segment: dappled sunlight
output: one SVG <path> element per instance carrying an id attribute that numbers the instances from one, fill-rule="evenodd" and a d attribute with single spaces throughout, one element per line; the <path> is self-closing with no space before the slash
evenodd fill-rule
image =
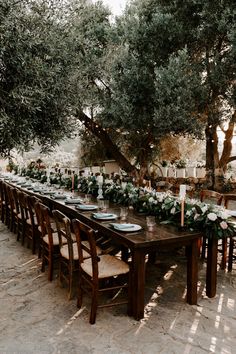
<path id="1" fill-rule="evenodd" d="M 76 312 L 69 320 L 65 325 L 64 327 L 59 330 L 56 334 L 58 336 L 65 332 L 74 322 L 82 313 L 85 309 L 86 308 L 85 306 L 83 307 Z"/>
<path id="2" fill-rule="evenodd" d="M 169 271 L 165 274 L 163 278 L 165 279 L 163 280 L 170 280 L 170 278 L 171 278 L 173 274 L 175 269 L 177 268 L 177 264 L 176 264 L 172 266 L 171 266 Z"/>
<path id="3" fill-rule="evenodd" d="M 225 299 L 225 294 L 221 293 L 218 298 L 218 303 L 216 305 L 216 310 L 210 308 L 198 306 L 193 319 L 192 324 L 190 328 L 188 338 L 187 337 L 188 343 L 186 345 L 184 353 L 185 354 L 191 353 L 192 348 L 191 343 L 195 343 L 201 339 L 202 333 L 204 329 L 206 324 L 204 323 L 207 319 L 208 322 L 213 321 L 208 325 L 210 326 L 212 325 L 216 330 L 213 336 L 209 336 L 209 341 L 208 348 L 205 342 L 205 338 L 203 338 L 203 343 L 207 347 L 203 349 L 213 353 L 218 352 L 222 354 L 232 354 L 233 352 L 226 343 L 227 336 L 222 338 L 222 329 L 223 331 L 223 335 L 230 335 L 230 326 L 225 323 L 225 314 L 223 313 L 225 308 L 230 308 L 230 310 L 235 311 L 235 301 L 231 299 Z M 178 322 L 176 318 L 174 322 L 170 328 L 174 330 L 174 326 L 178 327 Z M 215 319 L 212 313 L 216 312 Z M 217 335 L 220 330 L 221 337 Z M 215 297 L 214 301 L 217 300 Z"/>
<path id="4" fill-rule="evenodd" d="M 141 321 L 140 319 L 140 324 L 136 332 L 137 335 L 140 331 L 145 325 L 149 320 L 152 315 L 154 309 L 158 304 L 158 298 L 164 293 L 164 289 L 161 285 L 157 286 L 155 291 L 151 296 L 149 300 L 149 301 L 144 308 L 144 317 Z M 179 267 L 177 266 L 179 265 L 175 264 L 169 267 L 171 268 L 165 273 L 163 277 L 164 281 L 169 281 L 173 275 L 175 270 Z"/>

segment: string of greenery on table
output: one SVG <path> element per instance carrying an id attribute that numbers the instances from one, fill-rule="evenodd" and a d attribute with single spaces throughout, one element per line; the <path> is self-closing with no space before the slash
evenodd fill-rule
<path id="1" fill-rule="evenodd" d="M 181 212 L 181 202 L 179 198 L 175 196 L 170 192 L 158 192 L 141 187 L 136 187 L 131 183 L 127 183 L 122 189 L 122 185 L 117 183 L 109 182 L 108 184 L 104 183 L 103 188 L 103 194 L 104 198 L 108 199 L 113 203 L 128 206 L 132 206 L 137 213 L 141 213 L 147 215 L 154 215 L 160 223 L 180 226 Z M 220 206 L 205 203 L 201 202 L 197 199 L 193 199 L 187 197 L 185 201 L 184 216 L 184 226 L 190 230 L 199 230 L 205 233 L 206 237 L 210 238 L 211 237 L 223 238 L 224 237 L 233 236 L 235 231 L 235 225 L 231 220 L 229 214 L 225 208 Z M 78 188 L 81 192 L 90 193 L 96 196 L 96 192 L 98 187 L 96 183 L 96 178 L 91 177 L 87 178 L 84 177 L 78 181 Z"/>
<path id="2" fill-rule="evenodd" d="M 121 184 L 119 180 L 114 181 L 110 180 L 103 182 L 103 195 L 105 199 L 109 199 L 112 203 L 132 207 L 138 213 L 149 215 L 154 215 L 160 223 L 180 226 L 181 203 L 178 197 L 174 196 L 171 192 L 158 192 L 141 187 L 136 187 L 131 183 Z M 184 219 L 184 226 L 190 230 L 199 230 L 205 233 L 206 237 L 214 237 L 221 238 L 233 236 L 235 232 L 235 225 L 232 221 L 229 214 L 223 207 L 200 202 L 198 199 L 186 198 L 185 202 Z M 96 198 L 98 193 L 98 185 L 96 176 L 82 177 L 74 175 L 74 184 L 75 190 L 83 193 L 90 194 Z M 43 175 L 34 174 L 29 177 L 40 178 L 42 183 L 48 182 L 51 184 L 57 184 L 63 187 L 70 189 L 72 184 L 71 180 L 71 176 L 64 177 L 58 173 L 50 176 L 49 180 Z"/>

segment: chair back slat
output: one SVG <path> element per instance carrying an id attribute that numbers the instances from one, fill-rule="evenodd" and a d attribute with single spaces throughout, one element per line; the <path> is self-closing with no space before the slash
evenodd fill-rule
<path id="1" fill-rule="evenodd" d="M 92 265 L 93 279 L 97 279 L 98 277 L 98 263 L 100 259 L 98 255 L 97 254 L 97 250 L 96 241 L 97 231 L 93 230 L 92 228 L 78 220 L 79 219 L 73 219 L 72 222 L 73 230 L 76 236 L 76 239 L 78 247 L 79 261 L 81 265 L 88 256 L 84 257 L 85 254 L 89 254 L 91 258 Z M 88 242 L 83 242 L 86 241 Z"/>
<path id="2" fill-rule="evenodd" d="M 221 205 L 223 199 L 223 195 L 220 193 L 215 191 L 209 190 L 202 190 L 200 193 L 200 198 L 201 202 L 212 203 L 219 205 Z"/>

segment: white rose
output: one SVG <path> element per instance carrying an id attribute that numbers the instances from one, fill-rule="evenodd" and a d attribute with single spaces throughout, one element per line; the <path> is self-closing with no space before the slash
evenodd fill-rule
<path id="1" fill-rule="evenodd" d="M 216 214 L 211 212 L 211 214 L 210 212 L 207 216 L 209 220 L 214 221 L 217 219 L 217 215 Z"/>
<path id="2" fill-rule="evenodd" d="M 149 203 L 153 203 L 154 202 L 154 198 L 152 197 L 151 197 L 148 199 Z"/>
<path id="3" fill-rule="evenodd" d="M 208 210 L 208 207 L 207 206 L 203 206 L 201 209 L 203 214 Z"/>
<path id="4" fill-rule="evenodd" d="M 224 221 L 223 220 L 220 224 L 221 228 L 223 229 L 227 229 L 228 228 L 228 224 Z"/>
<path id="5" fill-rule="evenodd" d="M 192 212 L 193 211 L 189 210 L 186 212 L 186 216 L 190 216 Z"/>
<path id="6" fill-rule="evenodd" d="M 176 208 L 174 206 L 170 211 L 171 214 L 175 214 Z"/>
<path id="7" fill-rule="evenodd" d="M 229 217 L 229 213 L 227 211 L 223 211 L 220 213 L 220 217 L 223 219 L 227 219 Z"/>

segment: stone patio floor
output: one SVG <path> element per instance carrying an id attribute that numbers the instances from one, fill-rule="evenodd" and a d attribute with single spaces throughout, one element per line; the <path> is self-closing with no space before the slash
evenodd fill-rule
<path id="1" fill-rule="evenodd" d="M 108 308 L 98 310 L 96 325 L 89 325 L 89 316 L 90 302 L 86 298 L 83 307 L 79 310 L 76 306 L 76 299 L 67 300 L 67 289 L 60 287 L 56 279 L 51 283 L 47 281 L 47 273 L 41 273 L 40 267 L 41 261 L 26 248 L 16 241 L 16 236 L 7 229 L 4 224 L 0 224 L 0 354 L 56 353 L 85 354 L 167 354 L 176 353 L 187 354 L 214 353 L 231 354 L 236 353 L 236 269 L 235 265 L 231 274 L 219 270 L 218 277 L 217 294 L 215 298 L 210 299 L 205 296 L 205 262 L 199 262 L 199 285 L 198 304 L 193 306 L 186 304 L 185 296 L 186 288 L 186 263 L 184 255 L 180 250 L 171 253 L 167 252 L 158 255 L 156 264 L 147 266 L 147 273 L 145 318 L 140 321 L 136 321 L 126 315 L 126 306 Z"/>

